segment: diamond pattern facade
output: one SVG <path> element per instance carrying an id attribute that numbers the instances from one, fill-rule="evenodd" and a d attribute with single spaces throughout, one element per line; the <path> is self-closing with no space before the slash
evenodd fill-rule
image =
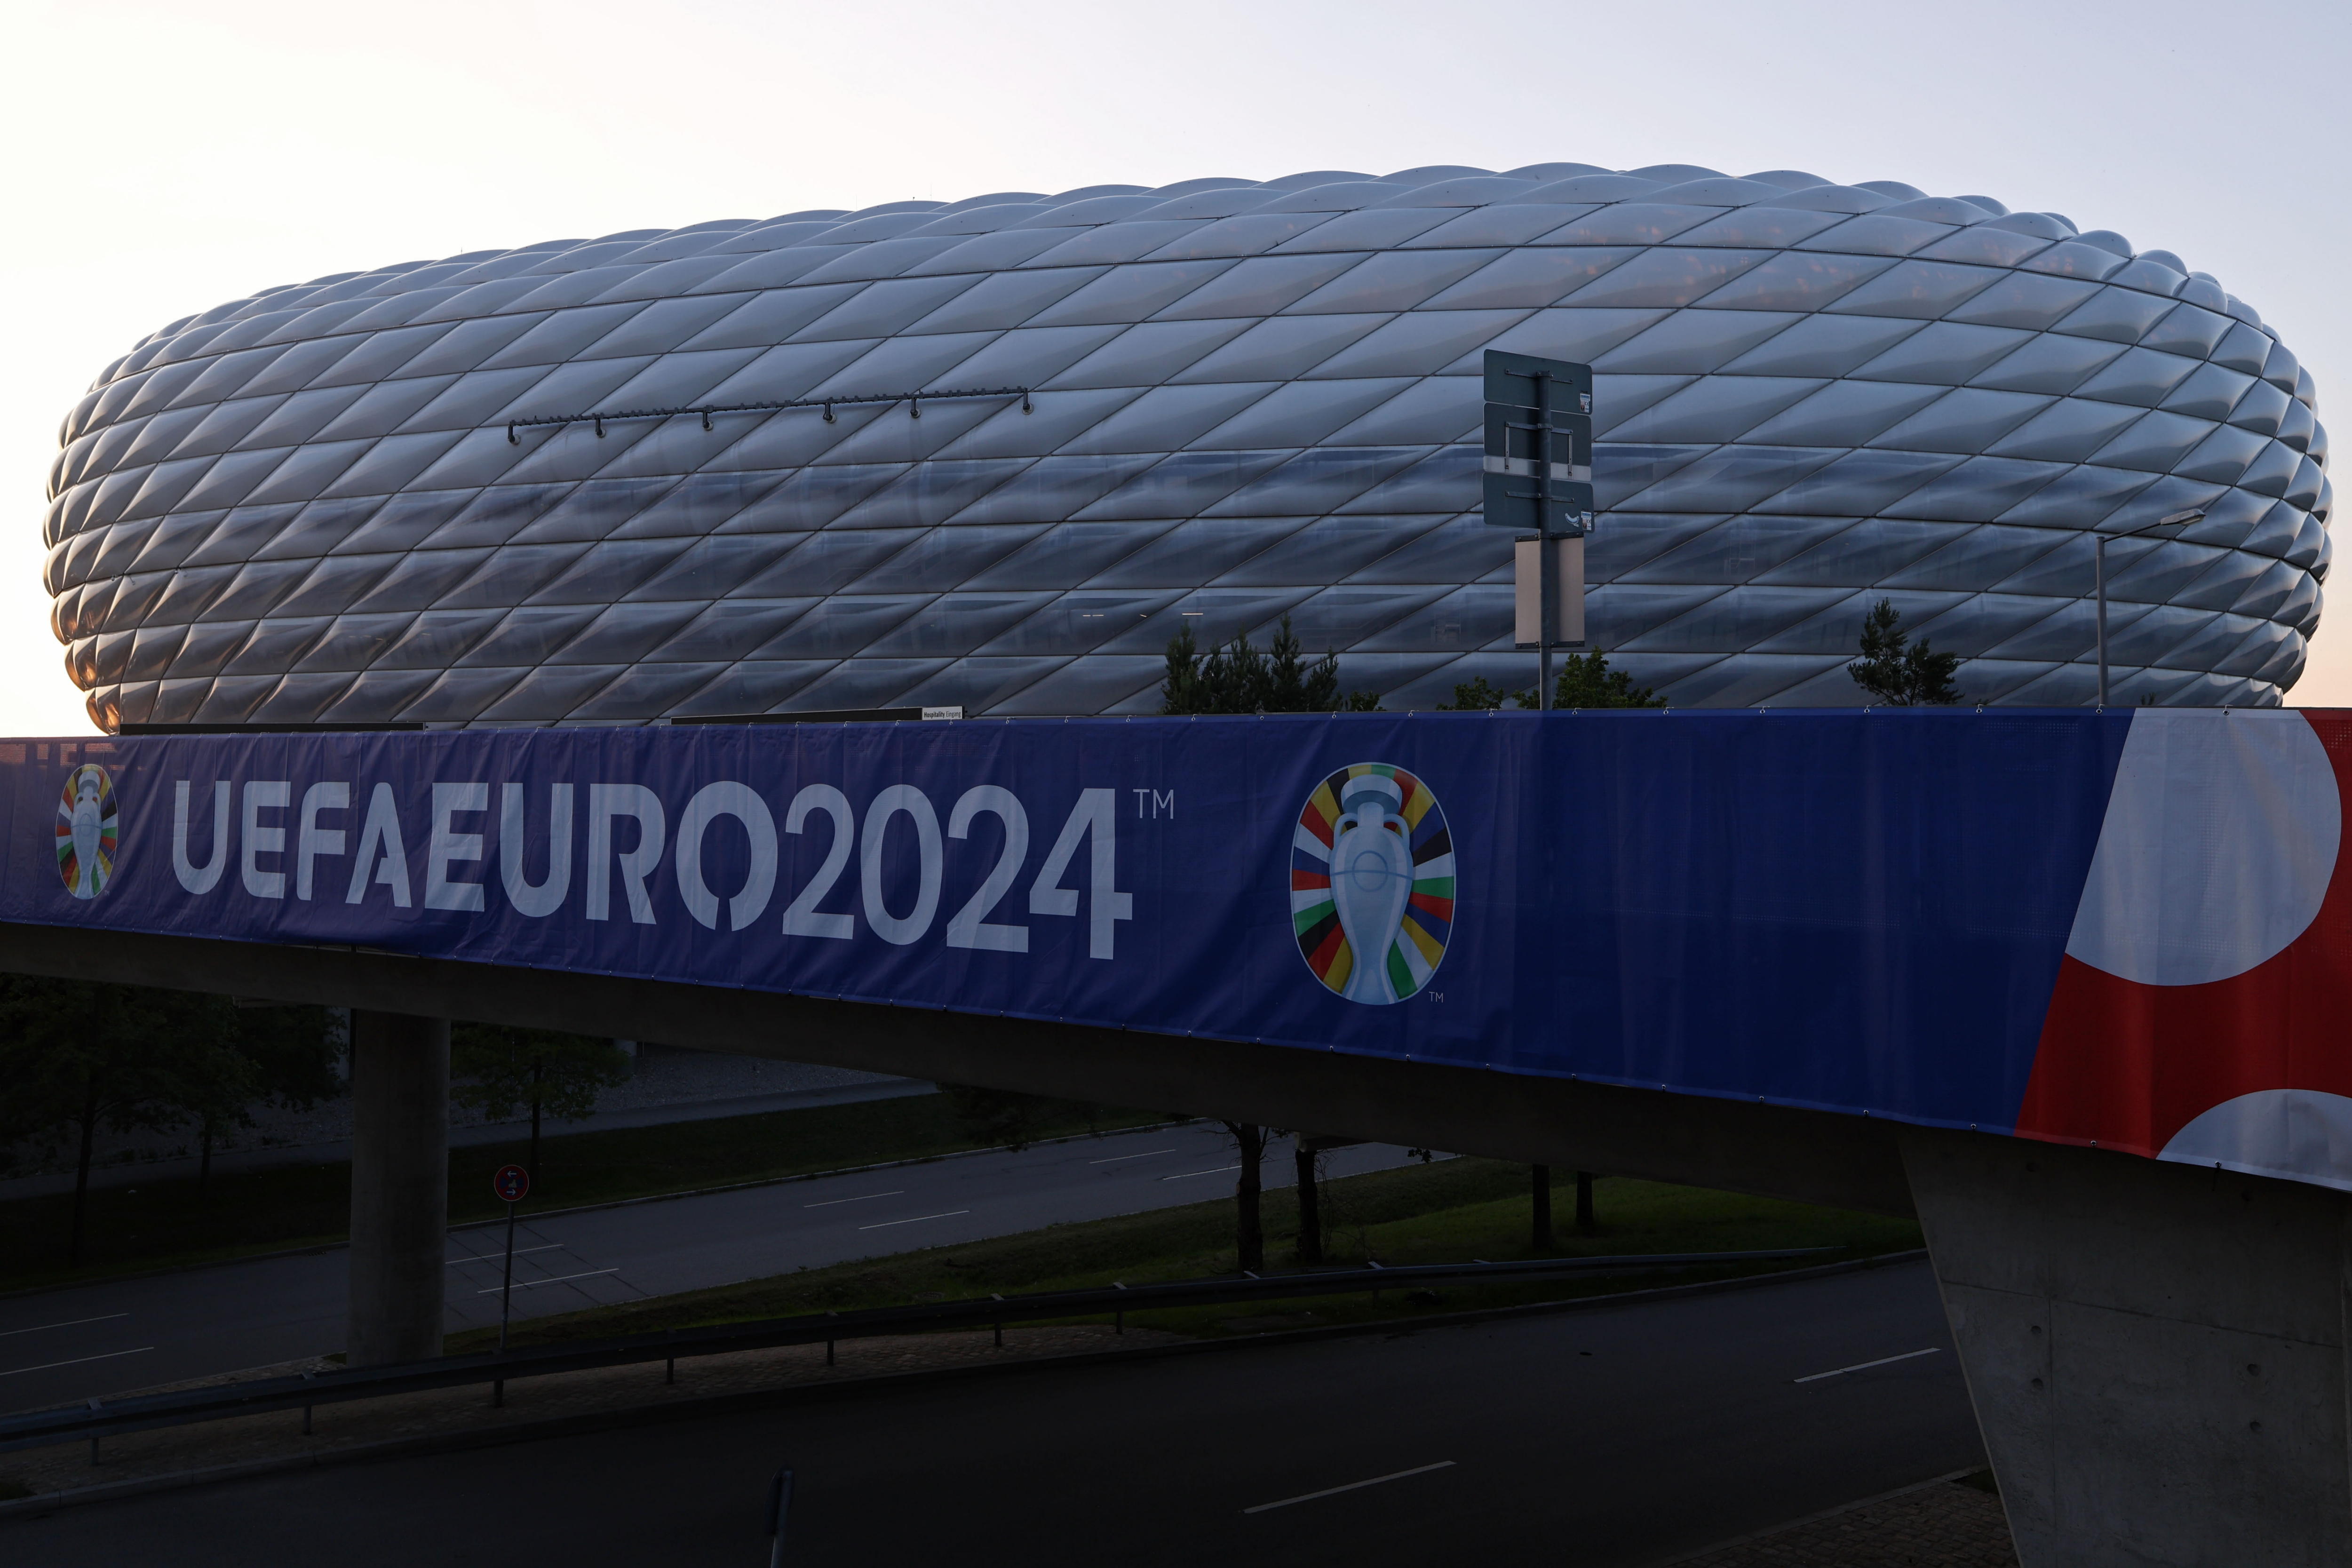
<path id="1" fill-rule="evenodd" d="M 1013 194 L 619 234 L 339 275 L 227 303 L 163 329 L 110 368 L 65 421 L 47 524 L 54 626 L 99 722 L 359 721 L 521 724 L 924 702 L 1001 714 L 1149 711 L 1167 641 L 1184 624 L 1213 640 L 1291 616 L 1310 647 L 1339 650 L 1345 684 L 1426 707 L 1474 675 L 1524 685 L 1532 661 L 1510 648 L 1509 533 L 1479 523 L 1480 353 L 1496 347 L 1595 363 L 1601 524 L 1588 557 L 1594 644 L 1680 706 L 1859 702 L 1843 666 L 1877 597 L 1966 663 L 1959 684 L 1979 701 L 2074 704 L 2092 697 L 2091 535 L 2204 507 L 2184 536 L 2110 547 L 2116 701 L 2274 704 L 2302 670 L 2329 556 L 2326 448 L 2310 376 L 2252 310 L 2171 255 L 1979 196 L 1934 199 L 1906 184 L 1556 163 L 1496 173 L 1456 166 Z M 729 415 L 518 430 L 507 421 L 572 413 L 1005 384 L 1036 388 L 1029 413 L 1013 398 Z"/>

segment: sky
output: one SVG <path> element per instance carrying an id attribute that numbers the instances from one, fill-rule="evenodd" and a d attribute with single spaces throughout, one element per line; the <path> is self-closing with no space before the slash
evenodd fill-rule
<path id="1" fill-rule="evenodd" d="M 2326 423 L 2339 368 L 2352 374 L 2352 292 L 2345 283 L 2352 6 L 2291 0 L 2221 5 L 2111 0 L 1587 5 L 1549 0 L 1159 0 L 1150 5 L 1009 4 L 404 0 L 394 5 L 10 2 L 1 13 L 0 287 L 15 304 L 0 393 L 0 733 L 85 733 L 91 728 L 48 626 L 41 528 L 58 422 L 106 364 L 165 322 L 265 287 L 397 262 L 573 236 L 979 193 L 1454 163 L 1498 169 L 1557 159 L 1618 168 L 1685 162 L 1737 174 L 1797 167 L 1841 183 L 1898 179 L 1937 195 L 1981 194 L 2172 251 L 2258 309 L 2315 375 Z M 2323 624 L 2294 703 L 2352 706 L 2352 628 Z"/>

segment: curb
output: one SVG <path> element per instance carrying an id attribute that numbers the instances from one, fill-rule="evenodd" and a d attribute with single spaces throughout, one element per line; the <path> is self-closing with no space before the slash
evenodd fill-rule
<path id="1" fill-rule="evenodd" d="M 436 1453 L 457 1452 L 776 1406 L 1086 1364 L 1128 1363 L 1379 1334 L 1386 1335 L 1540 1315 L 1559 1314 L 1815 1279 L 1924 1260 L 1925 1248 L 1801 1268 L 1557 1301 L 1255 1334 L 1120 1350 L 1067 1352 L 1012 1362 L 935 1368 L 731 1394 L 666 1405 L 560 1416 L 491 1431 L 427 1435 L 361 1445 L 327 1452 L 181 1471 L 0 1501 L 0 1524 L 14 1517 L 39 1517 L 57 1510 L 264 1475 Z M 1899 1491 L 1829 1510 L 1817 1518 L 1876 1502 Z M 1905 1492 L 1974 1473 L 1976 1467 L 1901 1491 Z M 1775 1531 L 1810 1521 L 1801 1520 L 1772 1527 Z M 1739 1542 L 1725 1542 L 1703 1550 L 1712 1552 Z"/>
<path id="2" fill-rule="evenodd" d="M 1987 1466 L 1973 1466 L 1768 1527 L 1649 1564 L 1647 1568 L 1675 1568 L 1736 1547 L 1759 1542 L 1796 1529 L 1930 1489 L 1937 1486 L 1958 1482 L 1984 1471 Z"/>
<path id="3" fill-rule="evenodd" d="M 1193 1125 L 1192 1121 L 1170 1121 L 1100 1132 L 1076 1133 L 1038 1140 L 1016 1148 L 1010 1145 L 955 1151 L 854 1166 L 796 1173 L 537 1211 L 528 1215 L 535 1220 L 663 1202 L 990 1154 L 1010 1153 L 1094 1139 Z M 317 1255 L 348 1247 L 348 1237 L 279 1249 L 0 1290 L 0 1301 L 68 1290 L 159 1278 L 209 1268 Z M 447 1226 L 446 1234 L 505 1225 L 500 1217 L 464 1222 Z"/>

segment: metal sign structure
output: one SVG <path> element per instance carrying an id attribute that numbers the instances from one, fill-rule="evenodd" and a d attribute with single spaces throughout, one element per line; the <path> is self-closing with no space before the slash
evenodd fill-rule
<path id="1" fill-rule="evenodd" d="M 1515 551 L 1516 589 L 1515 642 L 1539 652 L 1538 708 L 1552 706 L 1552 649 L 1584 647 L 1583 540 L 1595 524 L 1592 477 L 1592 371 L 1589 365 L 1489 350 L 1485 356 L 1484 520 L 1488 524 L 1527 531 Z"/>
<path id="2" fill-rule="evenodd" d="M 499 1354 L 506 1352 L 509 1329 L 516 1215 L 516 1205 L 529 1194 L 531 1178 L 524 1167 L 510 1163 L 500 1167 L 493 1176 L 494 1194 L 507 1205 L 506 1245 L 501 1292 L 501 1314 L 499 1345 Z M 502 1405 L 503 1381 L 494 1387 L 494 1403 Z"/>

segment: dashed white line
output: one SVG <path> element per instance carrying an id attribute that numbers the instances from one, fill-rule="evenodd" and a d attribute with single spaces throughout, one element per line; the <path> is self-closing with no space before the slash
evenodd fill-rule
<path id="1" fill-rule="evenodd" d="M 15 1335 L 121 1319 L 130 1315 L 127 1311 L 123 1311 L 79 1320 L 75 1320 L 8 1331 L 0 1331 L 0 1337 L 11 1337 Z"/>
<path id="2" fill-rule="evenodd" d="M 447 1260 L 445 1267 L 471 1263 L 501 1263 L 507 1255 L 501 1251 L 488 1254 L 471 1255 Z M 541 1251 L 562 1249 L 565 1244 L 548 1244 L 543 1246 L 515 1249 L 513 1256 L 519 1257 Z"/>
<path id="3" fill-rule="evenodd" d="M 520 1290 L 542 1285 L 567 1281 L 609 1274 L 619 1271 L 616 1267 L 557 1277 L 515 1281 L 512 1289 Z M 492 1286 L 478 1290 L 478 1294 L 499 1293 L 504 1286 Z"/>
<path id="4" fill-rule="evenodd" d="M 861 1231 L 887 1227 L 943 1217 L 951 1217 L 971 1213 L 969 1209 L 940 1213 L 858 1226 Z"/>
<path id="5" fill-rule="evenodd" d="M 0 1376 L 16 1375 L 150 1352 L 156 1347 L 149 1346 L 120 1351 L 37 1365 L 13 1369 L 0 1373 Z"/>
<path id="6" fill-rule="evenodd" d="M 1124 1162 L 1178 1152 L 1176 1149 L 1171 1148 L 1133 1154 L 1087 1161 L 1088 1165 L 1099 1165 Z"/>
<path id="7" fill-rule="evenodd" d="M 1446 1460 L 1323 1489 L 1241 1510 L 1244 1515 L 1255 1514 L 1415 1476 L 1455 1466 L 1455 1461 Z"/>
<path id="8" fill-rule="evenodd" d="M 1843 1375 L 1939 1352 L 1940 1346 L 1916 1351 L 1795 1379 L 1793 1383 L 1801 1384 Z"/>
<path id="9" fill-rule="evenodd" d="M 1163 1181 L 1171 1181 L 1209 1174 L 1225 1173 L 1241 1169 L 1241 1165 L 1237 1163 L 1229 1166 L 1165 1176 L 1159 1178 Z"/>
<path id="10" fill-rule="evenodd" d="M 895 1191 L 866 1194 L 804 1205 L 804 1209 L 809 1209 L 866 1201 L 876 1198 L 897 1195 L 904 1195 L 903 1189 Z"/>

